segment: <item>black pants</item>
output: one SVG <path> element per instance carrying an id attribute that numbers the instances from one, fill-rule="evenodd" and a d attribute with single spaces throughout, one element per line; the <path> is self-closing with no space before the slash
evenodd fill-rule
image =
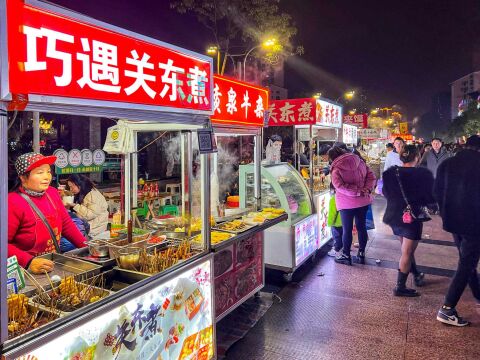
<path id="1" fill-rule="evenodd" d="M 456 307 L 456 306 L 468 283 L 476 299 L 480 301 L 480 286 L 476 268 L 479 262 L 480 256 L 480 236 L 474 237 L 454 234 L 454 239 L 459 251 L 459 261 L 457 269 L 451 283 L 445 299 L 445 305 L 451 307 Z"/>
<path id="2" fill-rule="evenodd" d="M 368 235 L 366 227 L 366 214 L 368 210 L 368 205 L 363 207 L 352 209 L 348 209 L 340 210 L 340 212 L 343 230 L 342 243 L 343 241 L 343 253 L 348 256 L 350 256 L 350 251 L 352 243 L 353 237 L 352 233 L 353 229 L 353 225 L 354 219 L 358 233 L 359 247 L 359 251 L 365 251 L 368 239 Z"/>
<path id="3" fill-rule="evenodd" d="M 331 228 L 334 245 L 334 250 L 338 252 L 339 251 L 341 250 L 343 246 L 343 242 L 342 238 L 343 234 L 343 229 L 342 227 L 338 227 L 332 226 Z"/>

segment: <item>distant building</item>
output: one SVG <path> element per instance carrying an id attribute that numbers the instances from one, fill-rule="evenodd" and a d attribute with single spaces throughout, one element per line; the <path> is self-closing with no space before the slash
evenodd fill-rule
<path id="1" fill-rule="evenodd" d="M 270 100 L 278 100 L 287 99 L 288 97 L 288 90 L 285 88 L 277 86 L 272 84 L 273 85 L 268 85 L 268 87 L 270 91 Z"/>
<path id="2" fill-rule="evenodd" d="M 458 110 L 459 104 L 463 101 L 467 102 L 473 99 L 476 99 L 480 90 L 480 71 L 476 71 L 469 74 L 451 83 L 451 120 L 458 116 Z"/>

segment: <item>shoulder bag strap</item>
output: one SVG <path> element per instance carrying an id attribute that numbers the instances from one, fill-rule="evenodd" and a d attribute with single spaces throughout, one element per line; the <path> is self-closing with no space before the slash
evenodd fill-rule
<path id="1" fill-rule="evenodd" d="M 407 205 L 407 207 L 411 208 L 411 207 L 406 196 L 402 183 L 400 178 L 399 169 L 397 165 L 395 169 L 396 171 L 396 175 L 398 182 L 403 198 Z"/>
<path id="2" fill-rule="evenodd" d="M 62 253 L 55 234 L 53 230 L 44 215 L 40 210 L 26 194 L 19 192 L 20 196 L 25 199 L 30 206 L 38 216 L 44 224 L 49 232 L 51 237 L 57 253 Z"/>

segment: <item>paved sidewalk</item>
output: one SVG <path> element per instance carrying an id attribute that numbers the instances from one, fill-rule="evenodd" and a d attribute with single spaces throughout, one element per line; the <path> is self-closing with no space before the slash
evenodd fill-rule
<path id="1" fill-rule="evenodd" d="M 351 267 L 335 264 L 332 258 L 322 257 L 313 264 L 309 264 L 294 275 L 294 282 L 283 286 L 278 294 L 282 302 L 276 302 L 250 332 L 227 352 L 227 359 L 276 359 L 295 360 L 320 359 L 480 359 L 480 317 L 469 288 L 465 293 L 458 307 L 460 314 L 474 323 L 468 328 L 447 327 L 435 320 L 436 312 L 441 304 L 450 280 L 447 276 L 427 275 L 427 285 L 419 290 L 423 296 L 411 299 L 393 297 L 392 290 L 397 276 L 396 265 L 399 254 L 399 243 L 391 237 L 391 230 L 381 224 L 382 200 L 378 200 L 374 209 L 377 228 L 372 234 L 367 254 L 369 265 L 355 265 Z M 441 241 L 420 244 L 417 262 L 432 273 L 443 272 L 447 275 L 455 268 L 456 248 L 444 242 L 451 242 L 449 235 L 442 232 L 437 219 L 426 226 L 426 233 L 431 235 L 429 240 Z M 376 257 L 383 261 L 379 266 L 375 264 Z M 270 275 L 267 279 L 279 285 Z"/>

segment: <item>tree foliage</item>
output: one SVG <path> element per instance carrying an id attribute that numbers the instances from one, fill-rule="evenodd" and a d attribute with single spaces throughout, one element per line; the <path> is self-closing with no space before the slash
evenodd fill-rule
<path id="1" fill-rule="evenodd" d="M 175 0 L 170 3 L 171 8 L 181 13 L 191 13 L 195 15 L 199 22 L 209 29 L 213 36 L 213 40 L 224 55 L 243 53 L 269 38 L 275 38 L 277 44 L 267 51 L 257 51 L 251 54 L 260 58 L 267 64 L 275 64 L 284 58 L 293 54 L 304 54 L 301 46 L 294 48 L 291 42 L 293 36 L 298 32 L 290 15 L 281 11 L 279 7 L 280 0 Z M 227 55 L 223 58 L 222 74 L 225 68 Z"/>
<path id="2" fill-rule="evenodd" d="M 473 101 L 469 104 L 469 108 L 459 116 L 454 119 L 449 129 L 449 135 L 452 137 L 468 136 L 480 133 L 480 109 L 477 108 L 477 102 Z"/>

